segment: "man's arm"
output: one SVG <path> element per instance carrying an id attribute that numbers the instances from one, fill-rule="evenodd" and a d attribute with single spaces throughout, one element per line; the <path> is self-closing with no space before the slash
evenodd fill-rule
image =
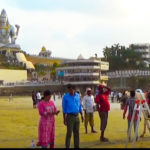
<path id="1" fill-rule="evenodd" d="M 79 112 L 80 112 L 82 123 L 84 120 L 82 111 L 82 107 L 81 102 L 80 100 Z"/>
<path id="2" fill-rule="evenodd" d="M 108 87 L 103 85 L 103 89 L 104 88 L 108 90 L 104 92 L 104 94 L 109 95 L 111 91 L 112 90 Z"/>
<path id="3" fill-rule="evenodd" d="M 66 120 L 67 116 L 66 109 L 66 102 L 65 95 L 62 100 L 62 105 L 63 113 L 64 125 L 66 125 Z"/>
<path id="4" fill-rule="evenodd" d="M 84 121 L 83 114 L 84 113 L 80 112 L 82 123 Z"/>
<path id="5" fill-rule="evenodd" d="M 65 113 L 63 113 L 64 125 L 67 125 L 66 118 L 67 118 L 67 114 Z"/>
<path id="6" fill-rule="evenodd" d="M 97 109 L 98 111 L 100 109 L 99 102 L 99 96 L 97 94 L 95 97 L 95 101 Z"/>
<path id="7" fill-rule="evenodd" d="M 86 104 L 85 95 L 83 98 L 83 109 L 85 112 L 86 114 Z"/>

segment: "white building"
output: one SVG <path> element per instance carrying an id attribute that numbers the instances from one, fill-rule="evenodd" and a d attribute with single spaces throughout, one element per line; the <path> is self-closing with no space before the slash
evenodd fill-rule
<path id="1" fill-rule="evenodd" d="M 130 43 L 129 48 L 132 47 L 135 51 L 140 52 L 144 62 L 146 63 L 147 67 L 149 67 L 150 63 L 150 44 L 146 43 L 144 44 L 131 44 Z"/>
<path id="2" fill-rule="evenodd" d="M 62 64 L 62 67 L 57 68 L 57 74 L 59 74 L 59 72 L 63 72 L 64 73 L 63 78 L 63 83 L 66 84 L 83 85 L 88 85 L 92 86 L 93 85 L 97 85 L 101 83 L 103 84 L 107 84 L 108 78 L 108 77 L 106 74 L 106 73 L 109 69 L 109 64 L 108 62 L 104 62 L 99 59 L 95 58 L 96 59 L 84 59 L 82 55 L 79 55 L 78 59 L 76 60 L 67 61 Z"/>

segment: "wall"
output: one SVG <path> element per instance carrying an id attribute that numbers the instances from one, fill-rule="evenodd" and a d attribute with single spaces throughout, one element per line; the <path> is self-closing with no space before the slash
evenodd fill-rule
<path id="1" fill-rule="evenodd" d="M 20 86 L 16 87 L 18 86 L 14 87 L 0 87 L 0 96 L 6 96 L 10 95 L 11 92 L 14 95 L 23 95 L 21 96 L 26 95 L 31 96 L 31 94 L 34 89 L 34 91 L 38 91 L 40 90 L 43 94 L 43 91 L 48 89 L 52 92 L 60 92 L 64 93 L 68 92 L 67 85 L 60 85 L 62 84 L 58 85 L 59 84 L 55 85 L 56 84 L 52 85 L 48 85 L 32 86 L 22 86 L 18 87 Z M 78 85 L 77 84 L 76 89 L 79 90 L 82 94 L 83 97 L 85 93 L 87 87 L 91 87 L 93 91 L 95 91 L 97 86 L 95 85 L 89 86 L 91 85 Z"/>
<path id="2" fill-rule="evenodd" d="M 18 81 L 27 80 L 27 70 L 18 70 L 4 69 L 0 69 L 0 80 L 4 80 L 4 82 L 14 82 Z"/>

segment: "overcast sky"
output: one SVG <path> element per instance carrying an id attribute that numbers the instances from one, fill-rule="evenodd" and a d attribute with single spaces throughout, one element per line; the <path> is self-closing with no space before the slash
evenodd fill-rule
<path id="1" fill-rule="evenodd" d="M 88 58 L 96 53 L 100 56 L 104 56 L 102 52 L 105 46 L 110 46 L 116 43 L 127 46 L 131 43 L 150 43 L 150 0 L 0 0 L 0 10 L 5 9 L 7 13 L 9 20 L 10 24 L 14 25 L 16 24 L 20 25 L 20 29 L 18 38 L 16 42 L 18 44 L 20 44 L 21 48 L 28 53 L 33 54 L 38 54 L 43 44 L 47 49 L 52 51 L 52 56 L 54 57 L 77 58 L 80 53 L 82 54 L 84 58 Z"/>

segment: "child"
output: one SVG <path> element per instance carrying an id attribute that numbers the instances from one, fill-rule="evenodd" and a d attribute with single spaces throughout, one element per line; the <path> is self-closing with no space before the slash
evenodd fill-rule
<path id="1" fill-rule="evenodd" d="M 129 132 L 129 129 L 131 121 L 134 108 L 136 100 L 135 97 L 135 91 L 130 91 L 130 97 L 127 101 L 125 105 L 123 115 L 123 119 L 125 119 L 125 116 L 128 108 L 128 118 L 127 116 L 128 122 L 128 131 L 126 132 Z M 139 112 L 137 111 L 136 111 L 134 119 L 134 131 L 135 133 L 137 122 Z M 131 138 L 132 137 L 129 137 L 129 142 Z M 138 134 L 136 140 L 136 142 L 138 138 Z"/>
<path id="2" fill-rule="evenodd" d="M 42 148 L 47 148 L 49 144 L 50 146 L 50 148 L 54 148 L 55 129 L 55 120 L 54 115 L 58 115 L 58 114 L 60 111 L 56 109 L 56 108 L 53 101 L 51 99 L 51 92 L 49 90 L 45 90 L 47 91 L 44 91 L 44 98 L 43 100 L 39 102 L 38 107 L 40 116 L 41 116 L 39 124 L 39 130 L 38 128 L 39 137 L 38 135 L 39 140 L 37 144 L 37 146 L 42 146 Z"/>

